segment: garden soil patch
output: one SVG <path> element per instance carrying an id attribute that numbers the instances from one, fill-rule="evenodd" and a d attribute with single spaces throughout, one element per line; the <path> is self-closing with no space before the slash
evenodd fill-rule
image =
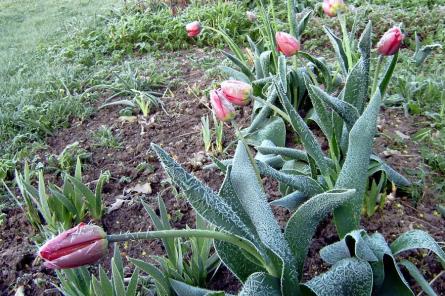
<path id="1" fill-rule="evenodd" d="M 210 113 L 207 97 L 194 94 L 188 86 L 193 85 L 202 91 L 212 84 L 212 78 L 192 64 L 192 60 L 206 54 L 201 48 L 174 53 L 174 58 L 180 65 L 177 78 L 179 82 L 163 100 L 167 113 L 160 109 L 155 111 L 146 120 L 140 117 L 123 120 L 118 113 L 119 107 L 101 109 L 85 122 L 73 121 L 70 128 L 61 130 L 47 140 L 48 150 L 40 156 L 44 162 L 48 154 L 58 155 L 68 144 L 78 141 L 81 147 L 91 153 L 91 160 L 84 165 L 84 181 L 94 183 L 102 171 L 108 170 L 111 174 L 111 179 L 104 189 L 104 201 L 107 208 L 116 208 L 98 221 L 108 233 L 143 231 L 154 229 L 140 201 L 146 202 L 157 211 L 157 197 L 163 198 L 170 213 L 173 228 L 182 228 L 194 225 L 194 212 L 183 196 L 176 196 L 164 172 L 149 147 L 150 143 L 158 143 L 188 170 L 215 190 L 219 187 L 224 177 L 218 170 L 204 170 L 203 166 L 212 162 L 204 151 L 201 136 L 201 117 Z M 48 295 L 56 293 L 49 281 L 54 279 L 53 272 L 44 268 L 36 257 L 36 249 L 31 241 L 34 231 L 19 208 L 7 212 L 7 220 L 0 228 L 0 258 L 1 272 L 0 289 L 3 295 L 11 295 L 17 287 L 23 286 L 27 295 L 42 295 L 45 289 L 53 289 Z M 445 237 L 445 222 L 435 210 L 436 204 L 432 193 L 427 191 L 416 205 L 401 193 L 387 199 L 384 209 L 378 211 L 372 218 L 363 218 L 361 225 L 370 232 L 379 231 L 391 242 L 404 231 L 415 228 L 426 230 L 436 239 L 443 242 Z M 404 139 L 401 153 L 394 153 L 392 148 L 395 144 L 392 135 L 401 134 L 411 136 L 418 128 L 413 119 L 406 118 L 398 110 L 385 110 L 380 119 L 380 135 L 376 141 L 375 150 L 392 165 L 403 172 L 407 168 L 416 169 L 416 164 L 421 163 L 418 148 L 412 140 Z M 329 218 L 319 226 L 311 247 L 303 276 L 306 280 L 326 270 L 327 266 L 323 264 L 318 254 L 322 247 L 339 239 Z M 149 256 L 163 254 L 163 247 L 159 240 L 130 242 L 120 244 L 122 255 L 151 261 Z M 92 135 L 102 125 L 111 126 L 122 144 L 122 148 L 116 149 L 97 147 Z M 405 255 L 411 256 L 430 280 L 442 270 L 433 255 L 424 251 Z M 221 268 L 210 282 L 209 287 L 235 293 L 239 290 L 240 284 L 226 269 Z M 265 179 L 265 185 L 271 200 L 279 197 L 276 182 Z M 287 210 L 275 208 L 274 211 L 282 227 L 290 214 Z M 433 286 L 439 294 L 445 294 L 445 277 L 440 277 Z M 241 126 L 248 125 L 248 113 L 246 109 L 244 115 L 238 114 L 237 120 Z M 226 127 L 226 146 L 234 137 L 230 129 Z M 48 174 L 47 179 L 57 182 L 59 178 Z M 148 165 L 143 169 L 136 169 L 144 161 Z M 108 267 L 109 257 L 100 262 Z"/>

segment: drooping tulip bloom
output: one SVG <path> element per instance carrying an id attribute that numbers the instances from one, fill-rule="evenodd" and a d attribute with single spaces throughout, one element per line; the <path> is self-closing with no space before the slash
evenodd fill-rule
<path id="1" fill-rule="evenodd" d="M 322 6 L 324 13 L 329 16 L 332 17 L 336 16 L 339 11 L 342 11 L 346 9 L 346 5 L 344 4 L 343 0 L 324 0 Z"/>
<path id="2" fill-rule="evenodd" d="M 232 103 L 236 105 L 243 106 L 247 105 L 249 103 L 251 94 L 253 90 L 251 85 L 247 83 L 241 81 L 235 80 L 228 80 L 221 83 L 221 89 L 227 99 Z"/>
<path id="3" fill-rule="evenodd" d="M 257 16 L 254 12 L 250 11 L 247 11 L 246 13 L 247 19 L 251 22 L 255 22 L 257 20 Z"/>
<path id="4" fill-rule="evenodd" d="M 201 31 L 201 25 L 199 21 L 195 21 L 186 25 L 186 27 L 187 35 L 190 37 L 195 37 L 199 35 Z"/>
<path id="5" fill-rule="evenodd" d="M 277 32 L 275 36 L 278 51 L 283 53 L 286 57 L 289 57 L 297 53 L 300 49 L 300 42 L 293 36 L 287 33 L 283 32 Z"/>
<path id="6" fill-rule="evenodd" d="M 98 226 L 81 223 L 79 225 L 63 232 L 54 238 L 46 242 L 39 250 L 39 255 L 44 261 L 45 259 L 44 265 L 49 268 L 56 269 L 62 269 L 73 268 L 85 265 L 91 264 L 97 261 L 107 253 L 108 242 L 106 238 L 106 234 L 102 228 Z"/>
<path id="7" fill-rule="evenodd" d="M 210 100 L 213 110 L 214 113 L 217 118 L 222 121 L 227 121 L 232 120 L 235 116 L 235 111 L 234 106 L 230 103 L 221 90 L 222 89 L 218 89 L 216 90 L 212 90 L 210 93 Z"/>
<path id="8" fill-rule="evenodd" d="M 377 45 L 377 49 L 380 54 L 386 56 L 394 55 L 399 49 L 405 37 L 405 36 L 401 31 L 399 27 L 393 27 L 384 34 L 380 40 Z"/>

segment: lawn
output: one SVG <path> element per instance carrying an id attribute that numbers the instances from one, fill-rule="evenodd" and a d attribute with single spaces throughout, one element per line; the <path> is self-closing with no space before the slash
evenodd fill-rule
<path id="1" fill-rule="evenodd" d="M 0 289 L 3 295 L 285 295 L 445 295 L 445 81 L 444 75 L 445 3 L 441 0 L 403 1 L 328 0 L 282 1 L 8 1 L 0 2 L 0 102 Z"/>

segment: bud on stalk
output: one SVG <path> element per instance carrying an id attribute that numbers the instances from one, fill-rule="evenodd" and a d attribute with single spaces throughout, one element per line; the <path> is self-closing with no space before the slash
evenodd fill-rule
<path id="1" fill-rule="evenodd" d="M 102 228 L 98 226 L 81 223 L 79 225 L 63 232 L 54 238 L 46 242 L 39 250 L 39 255 L 44 261 L 45 259 L 44 265 L 49 268 L 56 269 L 64 269 L 73 268 L 94 263 L 104 256 L 107 252 L 108 242 L 106 238 L 106 234 Z"/>
<path id="2" fill-rule="evenodd" d="M 228 80 L 221 83 L 221 89 L 226 98 L 233 104 L 240 106 L 245 106 L 250 102 L 250 98 L 253 90 L 251 85 L 247 83 L 241 81 L 235 80 Z"/>
<path id="3" fill-rule="evenodd" d="M 210 93 L 210 101 L 213 108 L 213 111 L 216 117 L 220 120 L 225 122 L 226 121 L 232 120 L 235 116 L 235 110 L 233 106 L 228 100 L 222 92 L 220 88 L 216 90 L 212 90 Z"/>
<path id="4" fill-rule="evenodd" d="M 405 36 L 401 31 L 399 27 L 393 27 L 384 34 L 380 40 L 377 45 L 377 50 L 380 54 L 385 56 L 389 56 L 393 55 L 399 50 L 403 40 L 404 40 Z"/>
<path id="5" fill-rule="evenodd" d="M 343 1 L 344 0 L 324 0 L 322 6 L 324 12 L 327 16 L 332 17 L 333 17 L 337 15 L 339 11 L 343 11 L 346 10 L 346 6 Z"/>
<path id="6" fill-rule="evenodd" d="M 186 27 L 187 35 L 190 37 L 195 37 L 199 35 L 201 31 L 202 28 L 200 22 L 196 21 L 195 21 L 186 25 Z"/>
<path id="7" fill-rule="evenodd" d="M 300 42 L 293 36 L 287 33 L 283 32 L 277 32 L 275 36 L 278 51 L 281 52 L 287 57 L 293 56 L 295 54 L 300 50 Z"/>

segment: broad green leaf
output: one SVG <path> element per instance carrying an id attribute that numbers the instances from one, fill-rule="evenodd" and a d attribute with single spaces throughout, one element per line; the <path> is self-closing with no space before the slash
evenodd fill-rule
<path id="1" fill-rule="evenodd" d="M 297 25 L 296 34 L 298 39 L 300 39 L 313 13 L 313 10 L 308 10 L 301 18 L 298 23 Z"/>
<path id="2" fill-rule="evenodd" d="M 368 169 L 370 158 L 372 151 L 373 139 L 376 132 L 377 119 L 380 108 L 381 97 L 378 90 L 363 113 L 357 121 L 350 132 L 349 139 L 349 144 L 345 160 L 334 188 L 352 188 L 356 190 L 355 195 L 345 204 L 335 210 L 334 213 L 335 222 L 340 238 L 344 237 L 349 232 L 359 228 L 359 224 L 368 175 Z"/>
<path id="3" fill-rule="evenodd" d="M 323 132 L 327 139 L 331 140 L 333 135 L 332 124 L 331 118 L 332 118 L 331 114 L 329 110 L 326 106 L 324 100 L 321 99 L 319 93 L 314 90 L 314 86 L 310 84 L 309 79 L 305 79 L 306 87 L 308 90 L 309 96 L 312 103 L 314 109 L 319 119 L 317 123 Z"/>
<path id="4" fill-rule="evenodd" d="M 299 175 L 294 175 L 283 173 L 262 162 L 257 162 L 258 169 L 261 175 L 271 177 L 283 183 L 295 188 L 300 191 L 307 196 L 311 197 L 324 191 L 322 186 L 318 182 L 311 178 L 307 176 Z"/>
<path id="5" fill-rule="evenodd" d="M 221 241 L 214 241 L 215 249 L 219 257 L 226 267 L 243 283 L 245 282 L 250 275 L 256 272 L 266 272 L 265 268 L 258 264 L 256 258 L 249 258 L 249 254 L 245 252 L 241 249 L 234 245 Z"/>
<path id="6" fill-rule="evenodd" d="M 278 59 L 278 78 L 280 79 L 281 85 L 282 85 L 284 89 L 287 89 L 287 69 L 286 58 L 284 55 L 280 55 Z"/>
<path id="7" fill-rule="evenodd" d="M 360 86 L 364 93 L 359 93 L 360 97 L 356 101 L 356 106 L 360 114 L 364 108 L 367 98 L 367 92 L 369 85 L 369 78 L 371 59 L 372 34 L 372 23 L 373 22 L 369 21 L 361 36 L 359 40 L 358 47 L 361 54 L 361 61 L 363 61 L 363 69 L 364 75 L 368 78 L 363 78 L 364 85 Z"/>
<path id="8" fill-rule="evenodd" d="M 123 273 L 123 267 L 124 267 L 122 258 L 119 247 L 118 248 L 118 243 L 114 243 L 113 260 L 116 265 L 116 272 L 117 270 L 120 274 L 120 278 L 121 276 L 123 279 L 124 274 Z"/>
<path id="9" fill-rule="evenodd" d="M 292 212 L 296 209 L 302 204 L 306 201 L 307 201 L 309 197 L 303 193 L 298 191 L 295 191 L 279 199 L 270 202 L 269 204 L 274 206 L 278 206 L 287 208 L 290 212 Z"/>
<path id="10" fill-rule="evenodd" d="M 351 256 L 349 249 L 344 240 L 341 240 L 330 245 L 323 247 L 320 251 L 320 256 L 323 260 L 325 262 L 328 264 L 332 265 L 344 259 L 352 257 Z"/>
<path id="11" fill-rule="evenodd" d="M 367 237 L 365 230 L 354 230 L 345 236 L 344 240 L 349 249 L 350 254 L 354 257 L 354 256 L 358 258 L 369 262 L 378 261 L 378 259 L 369 246 L 367 240 L 363 239 Z"/>
<path id="12" fill-rule="evenodd" d="M 345 86 L 344 97 L 344 101 L 356 107 L 359 113 L 362 114 L 368 96 L 369 74 L 369 60 L 368 62 L 362 58 L 361 58 L 353 68 L 347 78 Z"/>
<path id="13" fill-rule="evenodd" d="M 351 189 L 346 190 L 333 190 L 319 194 L 311 198 L 298 208 L 289 220 L 285 229 L 285 237 L 289 244 L 293 254 L 296 259 L 299 274 L 302 275 L 303 265 L 313 236 L 320 221 L 326 218 L 333 210 L 346 202 L 353 197 L 355 190 Z"/>
<path id="14" fill-rule="evenodd" d="M 248 134 L 253 132 L 257 129 L 260 128 L 269 117 L 272 113 L 272 109 L 266 105 L 261 107 L 261 110 L 253 119 L 250 126 L 245 130 Z M 271 91 L 266 101 L 267 103 L 271 104 L 275 104 L 275 102 L 278 96 L 276 91 Z"/>
<path id="15" fill-rule="evenodd" d="M 437 296 L 437 295 L 432 288 L 419 269 L 411 262 L 407 260 L 403 260 L 399 263 L 402 265 L 407 269 L 409 273 L 416 281 L 425 293 L 426 294 L 430 296 Z"/>
<path id="16" fill-rule="evenodd" d="M 282 296 L 280 289 L 280 283 L 279 279 L 273 277 L 265 273 L 258 272 L 251 275 L 244 284 L 242 289 L 238 296 Z M 295 287 L 297 288 L 299 282 L 295 282 Z"/>
<path id="17" fill-rule="evenodd" d="M 369 246 L 377 257 L 379 261 L 375 262 L 371 262 L 374 276 L 374 285 L 378 291 L 377 295 L 388 295 L 386 296 L 395 295 L 413 295 L 413 294 L 397 265 L 397 264 L 385 239 L 380 233 L 376 233 L 366 238 Z"/>
<path id="18" fill-rule="evenodd" d="M 267 196 L 263 190 L 260 177 L 254 161 L 249 153 L 248 148 L 240 140 L 236 150 L 231 175 L 230 175 L 233 188 L 237 194 L 243 207 L 256 229 L 261 242 L 278 256 L 283 261 L 282 282 L 282 287 L 283 295 L 292 295 L 292 290 L 295 289 L 295 283 L 298 279 L 298 273 L 295 269 L 295 263 L 290 249 L 267 201 Z"/>
<path id="19" fill-rule="evenodd" d="M 308 162 L 307 154 L 306 152 L 302 150 L 284 147 L 274 147 L 261 145 L 261 146 L 256 147 L 256 150 L 264 154 L 273 154 L 280 155 L 284 157 L 288 157 L 293 159 L 296 160 Z"/>
<path id="20" fill-rule="evenodd" d="M 230 67 L 224 66 L 219 66 L 219 67 L 222 71 L 223 72 L 231 78 L 242 81 L 248 83 L 250 83 L 250 79 L 243 73 Z"/>
<path id="21" fill-rule="evenodd" d="M 321 296 L 343 295 L 366 296 L 371 296 L 373 284 L 372 269 L 368 262 L 360 260 L 356 258 L 348 258 L 340 261 L 333 265 L 329 271 L 321 275 L 316 277 L 304 284 L 314 295 Z"/>
<path id="22" fill-rule="evenodd" d="M 269 49 L 268 51 L 265 51 L 260 54 L 259 60 L 262 70 L 262 74 L 263 74 L 262 78 L 269 76 L 270 70 L 270 62 L 272 53 Z"/>
<path id="23" fill-rule="evenodd" d="M 66 175 L 69 180 L 77 190 L 79 190 L 84 197 L 88 206 L 89 211 L 95 212 L 96 198 L 96 197 L 94 193 L 85 185 L 79 179 Z"/>
<path id="24" fill-rule="evenodd" d="M 346 76 L 349 68 L 348 61 L 345 51 L 342 44 L 342 40 L 337 37 L 329 28 L 324 26 L 324 30 L 328 36 L 337 56 L 337 59 L 339 63 L 344 75 Z"/>
<path id="25" fill-rule="evenodd" d="M 251 71 L 245 63 L 238 58 L 226 52 L 223 52 L 223 54 L 237 66 L 240 68 L 241 72 L 245 74 L 249 79 L 250 80 L 254 78 Z"/>
<path id="26" fill-rule="evenodd" d="M 184 296 L 201 296 L 214 295 L 212 296 L 221 295 L 227 295 L 223 292 L 220 292 L 212 291 L 197 287 L 192 286 L 187 284 L 183 282 L 172 279 L 170 279 L 170 282 L 171 286 L 176 293 L 177 295 Z"/>
<path id="27" fill-rule="evenodd" d="M 429 234 L 424 231 L 420 230 L 413 230 L 404 233 L 397 238 L 391 245 L 391 249 L 394 255 L 398 254 L 405 251 L 415 249 L 427 249 L 431 251 L 437 255 L 441 261 L 441 262 L 445 264 L 445 253 L 439 245 Z"/>
<path id="28" fill-rule="evenodd" d="M 156 282 L 161 289 L 164 294 L 162 295 L 171 295 L 170 287 L 170 283 L 169 280 L 158 268 L 151 264 L 138 259 L 130 258 L 131 263 L 132 263 L 140 269 L 150 275 Z"/>
<path id="29" fill-rule="evenodd" d="M 183 190 L 189 201 L 195 210 L 199 214 L 208 221 L 223 230 L 238 235 L 251 241 L 254 241 L 254 236 L 243 222 L 236 211 L 238 209 L 233 209 L 230 205 L 219 196 L 210 188 L 202 183 L 195 177 L 186 171 L 177 163 L 161 148 L 155 144 L 151 144 L 152 148 L 156 153 L 168 175 L 170 176 L 173 182 Z"/>
<path id="30" fill-rule="evenodd" d="M 301 55 L 315 65 L 319 70 L 322 74 L 323 81 L 325 86 L 327 90 L 331 89 L 332 80 L 329 68 L 328 67 L 324 62 L 308 53 L 300 51 L 298 54 Z"/>
<path id="31" fill-rule="evenodd" d="M 256 127 L 255 131 L 251 130 L 251 134 L 247 135 L 246 139 L 250 143 L 255 145 L 259 145 L 265 140 L 269 140 L 273 142 L 277 146 L 285 146 L 286 128 L 284 122 L 282 118 L 277 116 L 274 116 L 262 122 L 262 124 Z"/>
<path id="32" fill-rule="evenodd" d="M 371 155 L 371 159 L 376 161 L 380 163 L 382 169 L 386 174 L 387 175 L 389 180 L 397 185 L 397 186 L 402 187 L 408 187 L 412 185 L 412 183 L 402 175 L 395 170 L 385 162 L 379 157 L 375 155 Z"/>
<path id="33" fill-rule="evenodd" d="M 313 158 L 316 162 L 322 174 L 326 176 L 329 175 L 329 168 L 322 151 L 320 146 L 315 137 L 308 127 L 304 121 L 291 104 L 284 90 L 281 85 L 275 83 L 279 98 L 290 119 L 290 123 L 299 136 L 309 156 Z M 276 145 L 279 146 L 285 146 L 283 145 Z"/>
<path id="34" fill-rule="evenodd" d="M 324 102 L 336 112 L 345 122 L 349 130 L 351 130 L 353 126 L 359 117 L 360 115 L 356 108 L 354 106 L 343 100 L 340 100 L 328 94 L 319 88 L 315 86 L 311 86 L 312 91 L 311 92 L 313 96 L 318 96 L 318 98 Z"/>

